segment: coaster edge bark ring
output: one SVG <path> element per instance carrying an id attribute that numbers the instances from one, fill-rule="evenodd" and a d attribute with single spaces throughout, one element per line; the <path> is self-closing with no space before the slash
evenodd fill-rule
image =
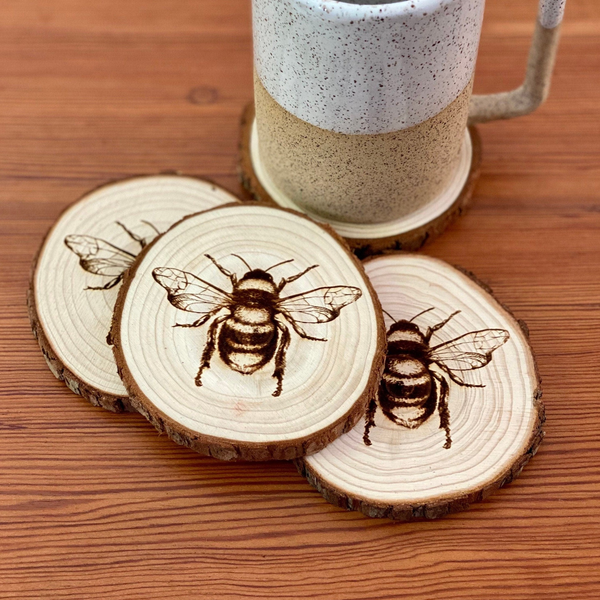
<path id="1" fill-rule="evenodd" d="M 481 140 L 477 128 L 473 126 L 468 128 L 465 142 L 469 147 L 462 149 L 469 154 L 461 158 L 462 162 L 469 160 L 466 173 L 449 203 L 445 201 L 441 211 L 433 211 L 433 216 L 424 223 L 419 220 L 406 231 L 403 222 L 409 219 L 414 219 L 412 215 L 405 219 L 383 224 L 379 226 L 350 224 L 329 222 L 314 215 L 308 215 L 318 221 L 329 224 L 343 237 L 357 255 L 364 257 L 390 250 L 414 251 L 422 247 L 426 242 L 434 239 L 442 233 L 453 220 L 465 212 L 470 203 L 480 174 L 481 158 Z M 281 206 L 268 191 L 270 184 L 260 176 L 254 164 L 256 149 L 254 114 L 254 103 L 250 102 L 245 109 L 241 121 L 241 131 L 238 170 L 242 184 L 254 200 L 277 206 Z M 299 209 L 286 199 L 285 207 Z M 381 230 L 374 238 L 371 231 Z M 456 180 L 452 185 L 456 187 Z"/>
<path id="2" fill-rule="evenodd" d="M 49 369 L 56 379 L 63 382 L 75 394 L 80 396 L 94 406 L 103 408 L 109 411 L 118 413 L 123 412 L 136 412 L 131 405 L 127 395 L 119 395 L 103 392 L 88 384 L 79 377 L 62 362 L 48 339 L 40 322 L 34 299 L 33 283 L 31 278 L 26 297 L 28 314 L 33 337 L 37 341 L 46 363 Z M 38 258 L 41 248 L 37 252 L 32 265 L 32 278 L 36 267 Z"/>
<path id="3" fill-rule="evenodd" d="M 455 298 L 448 292 L 442 313 L 446 318 L 442 323 L 453 322 L 446 316 L 461 295 L 483 314 L 470 322 L 471 315 L 458 315 L 464 321 L 455 325 L 452 334 L 439 326 L 436 354 L 430 354 L 446 371 L 437 370 L 450 382 L 445 411 L 449 417 L 453 443 L 442 446 L 444 421 L 440 404 L 424 420 L 422 437 L 414 417 L 412 423 L 400 427 L 385 419 L 379 401 L 377 406 L 378 424 L 370 433 L 373 446 L 363 445 L 370 429 L 360 425 L 318 454 L 295 461 L 299 471 L 331 504 L 350 510 L 358 510 L 371 517 L 385 517 L 404 521 L 439 518 L 447 514 L 464 510 L 515 479 L 537 450 L 544 436 L 543 425 L 545 418 L 540 379 L 526 326 L 492 295 L 490 289 L 470 273 L 426 256 L 393 253 L 364 261 L 372 265 L 379 260 L 379 274 L 367 268 L 380 297 L 384 309 L 399 313 L 400 301 L 390 310 L 389 297 L 380 288 L 386 261 L 391 262 L 395 256 L 402 256 L 440 279 L 437 288 L 462 280 L 467 287 L 455 286 L 459 293 Z M 456 355 L 450 358 L 448 349 L 461 347 L 471 352 L 474 334 L 488 334 L 488 341 L 498 329 L 481 329 L 486 322 L 506 326 L 507 339 L 488 345 L 486 357 L 469 356 L 481 362 L 470 369 L 480 369 L 480 378 L 473 380 L 473 374 L 461 371 L 459 380 L 483 383 L 483 388 L 464 389 L 450 380 L 458 361 L 465 359 Z M 408 281 L 416 280 L 414 264 L 402 267 Z M 405 290 L 397 289 L 393 292 L 405 301 L 413 283 L 407 283 Z M 396 417 L 402 417 L 400 403 L 388 403 L 388 410 L 396 411 Z M 415 324 L 399 319 L 396 323 L 415 333 Z M 378 440 L 373 439 L 372 432 L 387 425 L 388 431 L 380 431 Z M 394 345 L 389 329 L 388 334 L 389 349 Z M 477 352 L 485 352 L 479 338 Z M 425 298 L 419 304 L 431 304 L 431 298 Z M 467 334 L 469 322 L 476 331 Z M 414 307 L 407 314 L 419 316 Z M 387 360 L 383 382 L 390 365 Z M 427 321 L 425 313 L 417 322 Z M 430 317 L 430 325 L 440 319 Z M 444 278 L 444 271 L 455 274 Z M 443 353 L 447 362 L 440 361 Z"/>
<path id="4" fill-rule="evenodd" d="M 355 425 L 374 395 L 382 367 L 385 340 L 378 302 L 360 263 L 338 236 L 304 215 L 263 205 L 250 204 L 219 207 L 185 218 L 146 247 L 125 277 L 116 305 L 111 333 L 115 358 L 135 409 L 174 441 L 200 453 L 224 460 L 287 460 L 315 452 Z M 286 342 L 285 375 L 277 386 L 273 369 L 280 351 L 273 351 L 257 369 L 239 370 L 224 348 L 235 324 L 236 305 L 217 307 L 211 316 L 186 325 L 185 303 L 204 285 L 237 295 L 235 282 L 242 283 L 275 260 L 293 257 L 297 262 L 272 271 L 291 284 L 280 304 L 292 315 L 293 310 L 286 301 L 324 288 L 317 285 L 333 273 L 342 273 L 331 283 L 353 285 L 359 280 L 362 291 L 357 300 L 343 301 L 327 320 L 311 321 L 327 343 L 301 339 L 302 328 L 288 324 L 291 335 Z M 328 377 L 330 369 L 354 369 L 342 359 L 349 351 L 345 342 L 361 340 L 366 347 L 357 354 L 362 369 L 355 369 L 357 386 L 341 377 Z M 304 226 L 311 236 L 318 231 L 331 247 L 308 249 L 308 258 L 285 254 L 307 235 Z M 144 324 L 151 318 L 156 334 L 146 335 Z M 298 274 L 303 262 L 319 262 L 320 268 L 307 268 Z M 294 236 L 285 227 L 286 221 L 294 226 Z M 327 267 L 321 257 L 331 256 L 331 264 Z M 317 335 L 310 325 L 302 325 L 312 335 Z M 227 228 L 227 241 L 222 236 L 223 226 Z M 252 268 L 250 272 L 241 263 L 246 261 Z M 294 295 L 292 287 L 303 292 Z M 256 240 L 267 240 L 264 247 Z M 273 237 L 281 230 L 279 241 Z"/>

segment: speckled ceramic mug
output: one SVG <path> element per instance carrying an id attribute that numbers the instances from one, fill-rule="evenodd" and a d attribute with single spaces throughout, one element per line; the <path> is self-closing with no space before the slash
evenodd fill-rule
<path id="1" fill-rule="evenodd" d="M 544 99 L 548 90 L 565 0 L 542 0 L 525 84 L 512 93 L 470 97 L 485 0 L 408 0 L 386 3 L 321 0 L 253 0 L 256 128 L 261 165 L 276 188 L 299 207 L 322 218 L 351 223 L 381 223 L 412 214 L 437 197 L 452 178 L 465 140 L 467 123 L 515 116 L 533 111 Z"/>

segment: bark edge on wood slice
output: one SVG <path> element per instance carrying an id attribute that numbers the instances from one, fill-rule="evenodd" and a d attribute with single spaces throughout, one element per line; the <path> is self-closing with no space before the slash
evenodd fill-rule
<path id="1" fill-rule="evenodd" d="M 384 414 L 379 401 L 375 408 L 375 426 L 367 433 L 372 445 L 365 445 L 365 432 L 371 406 L 364 422 L 319 453 L 296 461 L 297 470 L 331 503 L 346 510 L 358 510 L 369 516 L 400 520 L 431 519 L 464 510 L 515 479 L 537 450 L 544 436 L 545 411 L 541 398 L 541 382 L 525 324 L 513 316 L 472 273 L 427 256 L 407 253 L 390 253 L 365 260 L 366 269 L 385 309 L 397 322 L 396 343 L 419 341 L 414 326 L 423 334 L 458 310 L 462 310 L 434 333 L 435 343 L 426 343 L 427 348 L 433 348 L 428 370 L 437 370 L 437 400 L 429 417 L 422 411 L 417 378 L 424 374 L 415 360 L 392 360 L 394 345 L 388 332 L 389 347 L 384 376 L 393 385 L 381 389 L 387 410 L 413 429 L 395 423 Z M 389 372 L 415 387 L 403 398 Z M 449 384 L 445 411 L 439 404 L 441 380 L 442 376 Z M 463 382 L 482 383 L 484 388 L 466 388 L 452 381 L 450 374 L 457 375 Z M 409 399 L 413 407 L 394 406 L 393 401 Z M 470 370 L 456 371 L 451 367 L 467 366 L 465 360 L 474 365 Z M 436 310 L 427 311 L 434 297 L 439 301 Z M 467 301 L 477 307 L 477 311 L 466 313 Z M 412 359 L 418 348 L 413 346 L 405 352 Z M 419 282 L 432 287 L 418 294 Z M 393 320 L 388 316 L 385 323 L 390 327 Z M 463 344 L 451 344 L 460 337 Z M 394 283 L 381 284 L 393 277 Z M 452 373 L 437 367 L 440 363 Z M 472 332 L 480 333 L 477 340 Z"/>
<path id="2" fill-rule="evenodd" d="M 338 233 L 342 235 L 354 252 L 361 258 L 392 250 L 414 251 L 419 249 L 427 242 L 436 238 L 458 217 L 466 212 L 470 204 L 480 173 L 482 152 L 481 139 L 476 127 L 468 127 L 468 135 L 470 136 L 471 152 L 470 164 L 466 178 L 455 199 L 441 214 L 436 214 L 429 222 L 421 223 L 407 231 L 397 234 L 385 234 L 374 237 L 361 236 L 358 232 L 359 226 L 347 224 L 339 224 L 343 227 L 351 226 L 354 231 L 351 236 L 338 229 Z M 254 103 L 250 102 L 246 107 L 241 118 L 241 131 L 239 147 L 238 173 L 243 186 L 253 200 L 275 206 L 280 206 L 261 182 L 253 165 L 252 152 L 252 134 L 255 114 Z M 308 215 L 320 222 L 325 222 L 314 215 Z M 394 224 L 381 224 L 387 228 L 393 228 Z M 336 229 L 335 224 L 329 223 Z"/>
<path id="3" fill-rule="evenodd" d="M 385 356 L 385 330 L 380 304 L 361 264 L 335 232 L 294 211 L 253 203 L 219 207 L 184 219 L 146 247 L 126 275 L 115 308 L 111 334 L 116 361 L 134 408 L 174 441 L 200 453 L 224 460 L 288 460 L 316 452 L 350 429 L 361 419 L 378 386 Z M 288 280 L 280 305 L 290 314 L 301 309 L 313 314 L 308 305 L 292 307 L 285 299 L 334 285 L 333 297 L 316 294 L 323 319 L 317 322 L 298 318 L 295 327 L 287 317 L 277 336 L 266 341 L 256 338 L 254 329 L 244 327 L 251 344 L 260 346 L 260 350 L 244 348 L 243 330 L 232 319 L 233 310 L 242 303 L 231 294 L 223 312 L 209 313 L 210 303 L 220 307 L 225 293 L 230 294 L 250 271 L 253 275 L 244 287 L 256 289 L 256 279 L 272 268 L 274 281 Z M 204 297 L 204 288 L 209 290 L 222 289 L 205 305 L 190 305 L 191 293 Z M 286 370 L 276 377 L 279 353 L 282 347 Z M 325 343 L 303 338 L 299 331 L 328 339 Z M 248 359 L 263 366 L 240 371 Z M 240 355 L 231 357 L 233 335 Z M 150 336 L 145 324 L 149 318 L 155 331 Z M 332 368 L 339 369 L 339 378 L 328 377 Z M 197 327 L 172 327 L 176 324 L 191 325 L 198 319 Z M 247 318 L 245 310 L 236 313 L 238 319 Z M 273 291 L 263 280 L 260 289 Z M 283 336 L 288 335 L 288 345 L 282 346 Z M 271 354 L 265 348 L 274 339 Z M 260 321 L 266 332 L 271 324 Z M 262 352 L 266 362 L 255 359 Z"/>
<path id="4" fill-rule="evenodd" d="M 126 390 L 118 376 L 112 350 L 106 342 L 112 319 L 112 306 L 122 274 L 133 261 L 134 256 L 157 232 L 154 228 L 165 230 L 185 215 L 237 200 L 234 195 L 208 180 L 172 172 L 135 176 L 103 184 L 89 191 L 65 208 L 46 234 L 33 260 L 27 294 L 27 304 L 31 327 L 51 372 L 71 390 L 93 404 L 114 412 L 133 411 Z M 108 289 L 86 290 L 88 286 L 102 288 Z"/>

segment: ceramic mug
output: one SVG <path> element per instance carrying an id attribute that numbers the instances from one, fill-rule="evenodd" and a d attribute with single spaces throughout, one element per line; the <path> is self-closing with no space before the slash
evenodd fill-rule
<path id="1" fill-rule="evenodd" d="M 472 86 L 485 0 L 408 0 L 386 3 L 322 0 L 253 0 L 256 132 L 260 165 L 279 192 L 305 211 L 325 219 L 350 223 L 380 223 L 410 215 L 436 198 L 453 177 L 464 144 L 468 142 L 467 124 L 527 114 L 542 103 L 548 92 L 565 0 L 541 0 L 525 83 L 518 89 L 508 93 L 472 97 Z"/>

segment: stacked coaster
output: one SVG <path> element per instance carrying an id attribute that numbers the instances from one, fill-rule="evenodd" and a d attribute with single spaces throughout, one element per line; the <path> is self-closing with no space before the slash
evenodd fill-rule
<path id="1" fill-rule="evenodd" d="M 475 279 L 444 263 L 421 255 L 397 253 L 359 262 L 342 239 L 329 228 L 293 211 L 253 203 L 243 204 L 213 184 L 182 176 L 153 176 L 119 182 L 94 191 L 66 210 L 44 240 L 33 270 L 29 299 L 32 325 L 51 370 L 75 392 L 110 410 L 136 409 L 170 438 L 203 454 L 226 460 L 295 460 L 301 472 L 332 503 L 369 514 L 406 520 L 437 517 L 469 505 L 515 477 L 541 443 L 543 414 L 535 365 L 525 334 L 519 323 Z"/>
<path id="2" fill-rule="evenodd" d="M 125 272 L 133 263 L 137 255 L 149 242 L 184 216 L 237 200 L 234 196 L 210 182 L 177 175 L 157 175 L 134 178 L 105 185 L 89 193 L 66 209 L 48 233 L 34 262 L 28 296 L 29 312 L 33 330 L 50 369 L 57 378 L 64 380 L 71 390 L 87 399 L 93 404 L 114 411 L 131 410 L 128 394 L 117 372 L 112 350 L 106 340 L 120 283 Z"/>
<path id="3" fill-rule="evenodd" d="M 543 437 L 544 412 L 541 397 L 540 382 L 524 325 L 516 320 L 473 276 L 460 271 L 439 260 L 422 255 L 396 253 L 365 261 L 365 268 L 381 302 L 386 318 L 388 345 L 386 363 L 377 399 L 369 407 L 364 422 L 319 453 L 297 462 L 299 469 L 330 502 L 346 508 L 361 510 L 366 515 L 399 519 L 435 518 L 464 509 L 515 478 L 537 449 Z"/>

